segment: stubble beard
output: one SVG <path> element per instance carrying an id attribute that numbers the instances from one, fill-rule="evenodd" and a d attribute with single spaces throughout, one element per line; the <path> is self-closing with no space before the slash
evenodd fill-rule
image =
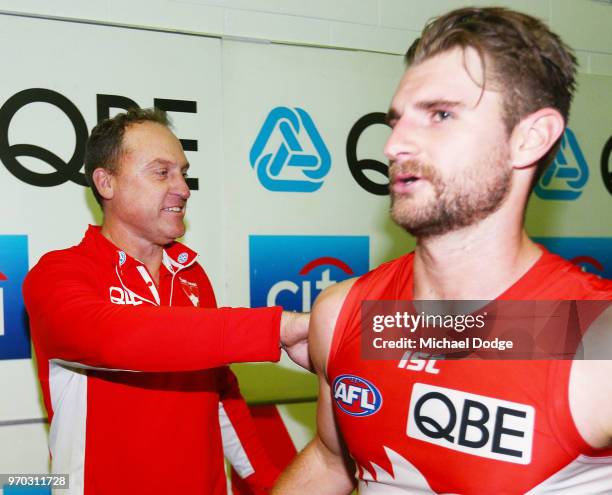
<path id="1" fill-rule="evenodd" d="M 424 191 L 403 194 L 391 192 L 391 216 L 394 221 L 412 235 L 418 238 L 438 236 L 475 224 L 499 209 L 508 195 L 512 176 L 511 169 L 507 166 L 508 152 L 506 146 L 495 150 L 478 164 L 470 168 L 460 176 L 456 175 L 448 179 L 444 180 L 434 166 L 414 161 L 401 163 L 402 173 L 411 172 L 428 181 L 434 195 L 421 204 L 417 204 L 416 194 L 423 194 Z"/>

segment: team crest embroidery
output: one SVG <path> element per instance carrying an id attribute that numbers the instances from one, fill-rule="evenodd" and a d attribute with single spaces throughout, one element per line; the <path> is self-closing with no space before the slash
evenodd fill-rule
<path id="1" fill-rule="evenodd" d="M 190 300 L 195 307 L 199 307 L 199 288 L 197 284 L 184 279 L 179 277 L 179 281 L 184 292 Z"/>

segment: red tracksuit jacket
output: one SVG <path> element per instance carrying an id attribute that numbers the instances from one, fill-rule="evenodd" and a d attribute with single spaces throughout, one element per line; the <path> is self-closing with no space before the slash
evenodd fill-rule
<path id="1" fill-rule="evenodd" d="M 78 246 L 45 254 L 27 276 L 23 287 L 45 405 L 50 419 L 50 447 L 53 473 L 70 473 L 70 489 L 64 494 L 226 494 L 226 480 L 223 461 L 223 450 L 240 475 L 250 480 L 253 487 L 269 487 L 278 473 L 265 456 L 235 378 L 226 363 L 248 361 L 278 361 L 280 308 L 243 309 L 217 308 L 212 288 L 206 275 L 196 260 L 196 253 L 178 242 L 165 249 L 158 287 L 143 264 L 127 255 L 101 235 L 99 227 L 90 227 Z"/>

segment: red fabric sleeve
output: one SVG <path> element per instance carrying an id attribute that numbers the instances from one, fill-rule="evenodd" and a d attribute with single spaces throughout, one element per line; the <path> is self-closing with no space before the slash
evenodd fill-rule
<path id="1" fill-rule="evenodd" d="M 220 399 L 226 414 L 241 448 L 227 449 L 224 443 L 224 451 L 229 462 L 239 471 L 238 465 L 245 462 L 242 457 L 246 457 L 254 470 L 254 472 L 244 478 L 252 494 L 263 495 L 269 492 L 281 471 L 273 464 L 263 444 L 246 403 L 240 392 L 238 383 L 234 374 L 229 368 L 225 368 L 224 384 L 220 394 Z M 230 439 L 230 443 L 236 444 L 235 439 Z"/>
<path id="2" fill-rule="evenodd" d="M 169 307 L 116 305 L 100 297 L 92 280 L 95 276 L 95 266 L 46 255 L 26 277 L 23 288 L 25 304 L 29 315 L 32 337 L 36 346 L 43 351 L 47 359 L 59 359 L 92 367 L 141 371 L 185 371 L 211 368 L 233 362 L 260 361 L 276 361 L 280 358 L 279 339 L 281 308 L 221 308 Z"/>

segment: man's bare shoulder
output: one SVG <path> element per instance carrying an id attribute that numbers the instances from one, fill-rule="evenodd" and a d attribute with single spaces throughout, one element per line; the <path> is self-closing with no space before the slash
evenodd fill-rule
<path id="1" fill-rule="evenodd" d="M 309 332 L 309 350 L 311 359 L 318 374 L 325 374 L 327 359 L 331 345 L 335 327 L 341 309 L 347 296 L 357 279 L 358 278 L 351 278 L 333 285 L 324 290 L 317 298 L 312 309 Z"/>

